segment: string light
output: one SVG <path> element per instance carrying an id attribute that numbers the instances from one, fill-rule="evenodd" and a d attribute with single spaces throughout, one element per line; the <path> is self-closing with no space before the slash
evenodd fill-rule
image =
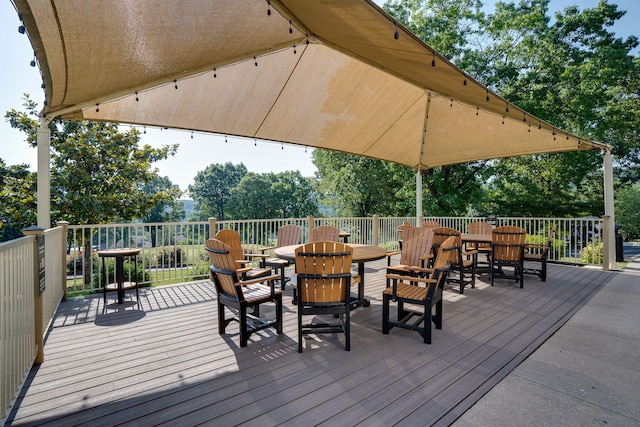
<path id="1" fill-rule="evenodd" d="M 296 54 L 297 54 L 296 47 L 296 45 L 293 45 L 293 53 Z"/>
<path id="2" fill-rule="evenodd" d="M 135 91 L 135 99 L 137 103 L 139 100 L 138 93 L 139 92 Z"/>
<path id="3" fill-rule="evenodd" d="M 257 67 L 258 65 L 256 57 L 255 56 L 253 57 L 255 66 Z"/>
<path id="4" fill-rule="evenodd" d="M 433 58 L 431 64 L 434 68 L 436 66 L 435 51 L 432 51 L 433 55 Z"/>
<path id="5" fill-rule="evenodd" d="M 526 115 L 526 111 L 523 116 L 523 122 L 527 122 Z"/>
<path id="6" fill-rule="evenodd" d="M 508 100 L 506 103 L 506 107 L 505 109 L 508 114 L 510 110 L 509 107 Z"/>
<path id="7" fill-rule="evenodd" d="M 399 39 L 399 35 L 398 24 L 396 20 L 395 24 L 395 28 L 394 39 L 397 40 Z"/>
<path id="8" fill-rule="evenodd" d="M 477 117 L 479 114 L 479 107 L 477 107 L 476 114 Z"/>
<path id="9" fill-rule="evenodd" d="M 486 93 L 486 101 L 490 101 L 489 91 L 487 88 Z"/>
<path id="10" fill-rule="evenodd" d="M 269 17 L 271 14 L 271 5 L 270 0 L 267 0 L 268 7 L 267 14 Z"/>
<path id="11" fill-rule="evenodd" d="M 505 117 L 503 114 L 502 119 L 502 123 L 504 126 L 505 121 Z"/>
<path id="12" fill-rule="evenodd" d="M 175 79 L 173 80 L 176 91 L 178 89 L 177 80 Z"/>
<path id="13" fill-rule="evenodd" d="M 217 78 L 217 72 L 215 66 L 213 70 L 214 74 L 214 78 Z"/>
<path id="14" fill-rule="evenodd" d="M 96 103 L 96 112 L 99 112 L 99 103 Z"/>
<path id="15" fill-rule="evenodd" d="M 194 139 L 194 135 L 192 130 L 191 132 L 190 139 Z"/>
<path id="16" fill-rule="evenodd" d="M 225 135 L 225 144 L 228 143 L 227 139 L 227 135 Z"/>
<path id="17" fill-rule="evenodd" d="M 292 22 L 293 21 L 289 20 L 290 27 L 289 28 L 289 33 L 292 34 L 293 32 L 292 26 Z"/>

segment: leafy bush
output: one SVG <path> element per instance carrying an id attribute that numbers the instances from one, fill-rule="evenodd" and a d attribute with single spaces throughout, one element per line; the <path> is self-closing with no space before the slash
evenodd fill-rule
<path id="1" fill-rule="evenodd" d="M 124 274 L 124 281 L 134 281 L 138 283 L 145 283 L 150 281 L 150 276 L 149 272 L 145 270 L 141 262 L 139 261 L 136 270 L 134 261 L 125 260 L 123 264 Z M 115 282 L 115 261 L 111 259 L 107 259 L 105 263 L 105 270 L 101 269 L 100 273 L 96 272 L 93 276 L 93 288 L 102 288 L 107 283 Z"/>
<path id="2" fill-rule="evenodd" d="M 170 266 L 181 266 L 184 264 L 185 258 L 182 251 L 182 247 L 178 246 L 162 247 L 157 256 L 157 265 Z"/>
<path id="3" fill-rule="evenodd" d="M 581 257 L 583 263 L 590 264 L 598 264 L 602 263 L 604 243 L 600 242 L 596 244 L 592 243 L 587 246 L 582 250 Z"/>

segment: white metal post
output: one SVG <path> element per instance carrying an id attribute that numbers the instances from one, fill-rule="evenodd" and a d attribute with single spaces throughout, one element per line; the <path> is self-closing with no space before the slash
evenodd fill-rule
<path id="1" fill-rule="evenodd" d="M 48 121 L 45 117 L 41 117 L 39 127 L 37 133 L 37 225 L 45 229 L 49 229 L 51 225 L 50 213 L 51 209 L 50 196 L 50 132 L 48 126 Z"/>

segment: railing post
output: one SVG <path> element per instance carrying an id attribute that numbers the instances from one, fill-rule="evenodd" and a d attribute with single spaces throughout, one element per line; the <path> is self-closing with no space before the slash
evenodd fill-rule
<path id="1" fill-rule="evenodd" d="M 377 247 L 379 240 L 379 235 L 378 237 L 379 231 L 379 219 L 378 215 L 374 215 L 373 218 L 373 225 L 372 223 L 373 229 L 373 235 L 372 240 L 373 238 L 372 244 Z"/>
<path id="2" fill-rule="evenodd" d="M 215 238 L 216 233 L 215 231 L 216 219 L 212 217 L 210 217 L 209 219 L 208 217 L 209 225 L 209 238 Z"/>
<path id="3" fill-rule="evenodd" d="M 67 256 L 66 258 L 67 244 L 67 237 L 69 222 L 67 221 L 58 221 L 56 224 L 57 226 L 62 227 L 61 250 L 61 256 L 62 270 L 61 277 L 63 301 L 66 301 L 67 297 L 67 285 L 66 281 L 67 277 L 66 272 Z"/>
<path id="4" fill-rule="evenodd" d="M 44 228 L 36 226 L 31 226 L 22 230 L 23 234 L 34 236 L 33 243 L 33 257 L 34 261 L 33 265 L 34 273 L 34 338 L 37 349 L 37 353 L 34 363 L 40 364 L 44 362 L 44 353 L 43 349 L 44 345 L 43 314 L 43 300 L 42 293 L 44 292 L 45 280 L 44 268 L 45 264 L 44 253 Z"/>
<path id="5" fill-rule="evenodd" d="M 313 216 L 308 216 L 307 219 L 308 224 L 307 237 L 306 242 L 311 242 L 312 240 L 312 231 L 314 227 L 314 222 L 315 220 Z"/>

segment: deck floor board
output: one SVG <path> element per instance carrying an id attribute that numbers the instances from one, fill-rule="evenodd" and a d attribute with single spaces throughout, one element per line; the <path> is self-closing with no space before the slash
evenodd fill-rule
<path id="1" fill-rule="evenodd" d="M 451 285 L 445 288 L 444 329 L 433 331 L 433 343 L 427 346 L 416 332 L 393 328 L 388 335 L 381 334 L 382 296 L 386 260 L 367 263 L 365 292 L 372 305 L 352 312 L 352 335 L 351 352 L 344 351 L 344 338 L 339 334 L 307 337 L 302 354 L 297 353 L 297 319 L 289 288 L 285 291 L 283 334 L 278 336 L 273 329 L 252 334 L 248 347 L 239 348 L 237 326 L 230 324 L 225 335 L 218 335 L 214 285 L 207 281 L 140 290 L 140 301 L 135 301 L 135 292 L 127 292 L 125 304 L 119 307 L 111 297 L 105 306 L 101 294 L 66 300 L 60 306 L 46 340 L 44 364 L 33 368 L 8 420 L 8 425 L 89 425 L 93 427 L 116 425 L 307 425 L 447 425 L 454 421 L 562 326 L 614 274 L 592 269 L 551 265 L 546 283 L 533 276 L 526 276 L 523 290 L 513 281 L 499 280 L 491 287 L 487 275 L 478 276 L 476 289 L 467 288 L 462 296 Z M 273 308 L 265 307 L 263 314 L 273 316 Z"/>

